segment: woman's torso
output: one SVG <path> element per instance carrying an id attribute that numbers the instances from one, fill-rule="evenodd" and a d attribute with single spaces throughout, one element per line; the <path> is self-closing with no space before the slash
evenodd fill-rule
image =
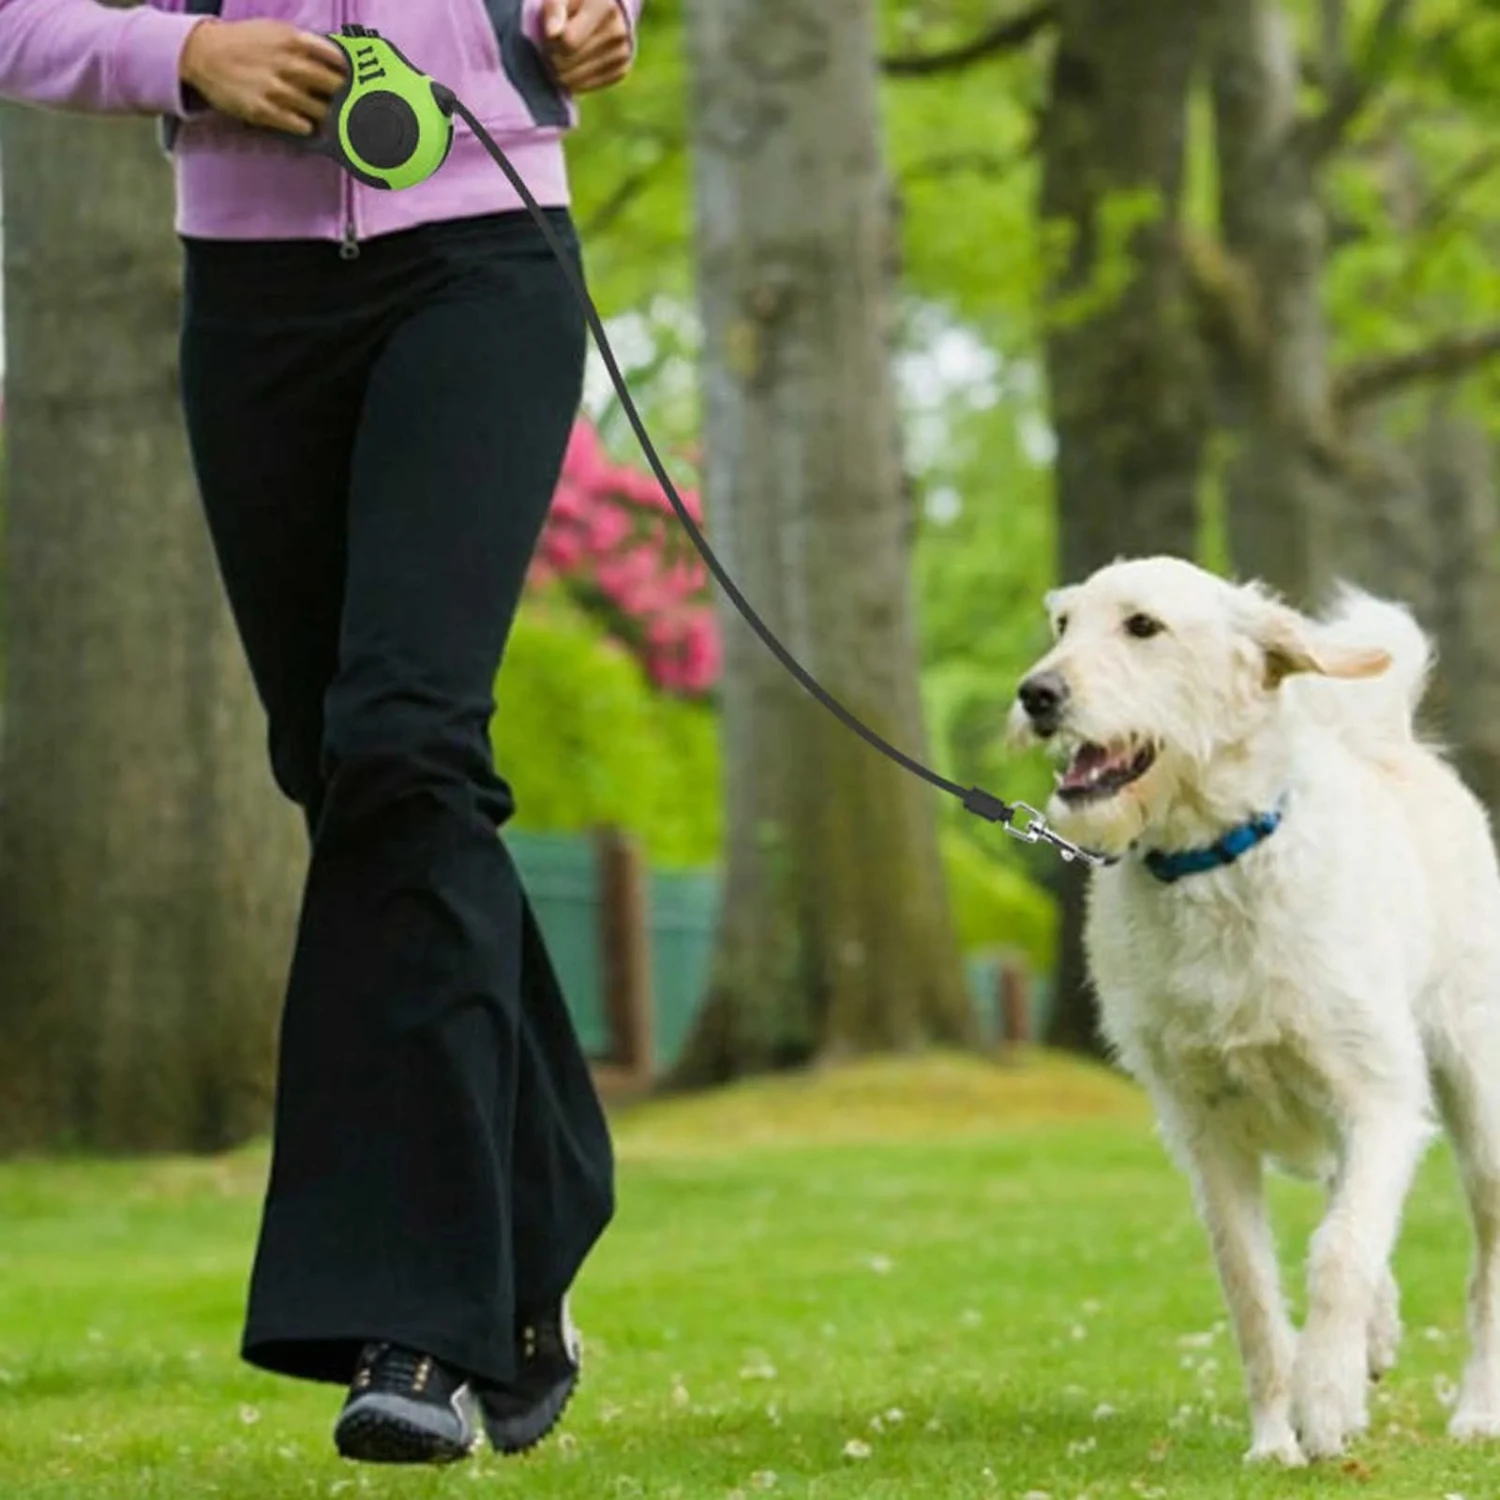
<path id="1" fill-rule="evenodd" d="M 423 184 L 396 193 L 359 185 L 333 163 L 216 114 L 200 114 L 167 130 L 179 184 L 177 226 L 182 234 L 204 239 L 337 240 L 354 250 L 364 240 L 430 222 L 512 210 L 520 206 L 513 189 L 466 127 L 459 125 L 452 153 L 440 172 Z M 551 207 L 569 202 L 562 138 L 576 121 L 575 105 L 547 74 L 537 45 L 541 0 L 147 0 L 158 10 L 215 14 L 227 21 L 266 17 L 283 20 L 310 30 L 333 32 L 349 24 L 372 28 L 393 42 L 413 65 L 454 90 L 499 142 L 540 203 Z"/>

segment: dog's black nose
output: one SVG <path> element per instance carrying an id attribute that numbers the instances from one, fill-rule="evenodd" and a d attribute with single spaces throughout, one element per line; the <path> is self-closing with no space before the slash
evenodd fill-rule
<path id="1" fill-rule="evenodd" d="M 1055 671 L 1045 671 L 1034 675 L 1023 681 L 1018 690 L 1019 701 L 1037 731 L 1044 734 L 1051 733 L 1059 727 L 1062 709 L 1068 697 L 1068 687 L 1061 674 Z"/>

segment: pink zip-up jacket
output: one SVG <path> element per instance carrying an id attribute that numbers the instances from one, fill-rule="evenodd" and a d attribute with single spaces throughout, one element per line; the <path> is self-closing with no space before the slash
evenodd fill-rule
<path id="1" fill-rule="evenodd" d="M 309 31 L 333 32 L 350 23 L 373 28 L 394 43 L 415 66 L 451 88 L 486 126 L 543 206 L 566 206 L 569 198 L 562 139 L 577 120 L 575 103 L 553 80 L 540 51 L 542 0 L 151 0 L 133 9 L 108 8 L 92 0 L 0 0 L 0 97 L 39 105 L 98 113 L 161 116 L 177 177 L 177 230 L 184 235 L 214 239 L 332 239 L 356 249 L 358 241 L 427 222 L 520 208 L 510 184 L 461 121 L 448 163 L 428 182 L 397 192 L 366 188 L 329 161 L 193 104 L 180 81 L 180 56 L 191 30 L 212 15 L 227 21 L 274 17 Z M 617 0 L 634 34 L 643 0 Z"/>

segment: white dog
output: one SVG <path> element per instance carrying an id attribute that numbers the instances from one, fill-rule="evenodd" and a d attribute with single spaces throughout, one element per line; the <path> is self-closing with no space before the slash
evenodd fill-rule
<path id="1" fill-rule="evenodd" d="M 1021 684 L 1012 728 L 1057 750 L 1063 767 L 1047 814 L 1062 834 L 1119 860 L 1092 876 L 1086 946 L 1108 1041 L 1151 1095 L 1168 1145 L 1191 1177 L 1243 1361 L 1253 1434 L 1248 1456 L 1292 1463 L 1337 1454 L 1366 1423 L 1367 1382 L 1392 1366 L 1399 1338 L 1398 1294 L 1389 1265 L 1412 1175 L 1440 1115 L 1454 1142 L 1474 1221 L 1477 1255 L 1469 1290 L 1470 1353 L 1450 1431 L 1460 1438 L 1500 1436 L 1500 875 L 1483 808 L 1411 725 L 1429 672 L 1429 643 L 1405 609 L 1348 591 L 1328 618 L 1309 620 L 1254 586 L 1234 586 L 1176 558 L 1122 561 L 1048 597 L 1056 643 Z M 1262 1187 L 1267 1162 L 1326 1184 L 1328 1208 L 1309 1249 L 1307 1319 L 1299 1340 L 1285 1311 Z"/>

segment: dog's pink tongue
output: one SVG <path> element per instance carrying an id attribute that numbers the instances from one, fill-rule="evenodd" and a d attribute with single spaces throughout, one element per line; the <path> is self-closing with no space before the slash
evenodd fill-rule
<path id="1" fill-rule="evenodd" d="M 1061 785 L 1065 787 L 1085 785 L 1110 762 L 1109 752 L 1103 747 L 1093 744 L 1086 744 L 1078 750 L 1065 772 Z"/>

